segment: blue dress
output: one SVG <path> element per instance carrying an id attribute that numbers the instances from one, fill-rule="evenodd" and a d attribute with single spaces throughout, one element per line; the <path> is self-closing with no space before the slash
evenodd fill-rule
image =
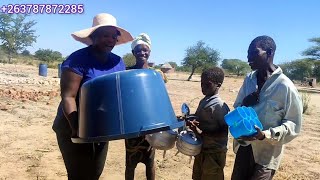
<path id="1" fill-rule="evenodd" d="M 68 179 L 85 180 L 98 180 L 104 168 L 108 147 L 108 142 L 104 143 L 98 143 L 76 144 L 71 142 L 71 130 L 67 118 L 64 116 L 61 103 L 58 108 L 56 117 L 53 124 L 53 129 L 56 133 L 58 145 L 61 152 L 68 175 Z M 79 93 L 82 85 L 87 81 L 99 76 L 125 70 L 125 65 L 122 58 L 112 53 L 107 53 L 108 59 L 107 63 L 102 63 L 96 59 L 91 50 L 92 46 L 88 46 L 73 53 L 63 62 L 61 67 L 62 71 L 70 70 L 83 77 L 77 94 L 76 101 L 77 107 L 79 107 Z"/>

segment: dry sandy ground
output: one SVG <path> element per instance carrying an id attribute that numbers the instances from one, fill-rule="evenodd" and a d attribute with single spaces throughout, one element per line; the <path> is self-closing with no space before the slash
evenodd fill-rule
<path id="1" fill-rule="evenodd" d="M 33 66 L 0 64 L 0 180 L 23 179 L 50 179 L 54 180 L 63 179 L 67 179 L 63 161 L 56 142 L 55 135 L 51 128 L 52 122 L 55 116 L 57 106 L 60 100 L 59 93 L 59 80 L 57 77 L 57 70 L 49 69 L 49 73 L 47 78 L 37 76 L 37 68 Z M 281 166 L 274 179 L 320 179 L 320 94 L 314 94 L 311 94 L 311 109 L 307 115 L 304 115 L 303 130 L 300 136 L 287 145 L 284 158 L 282 162 Z M 194 112 L 199 101 L 202 97 L 200 89 L 199 76 L 195 76 L 191 82 L 185 81 L 187 74 L 170 74 L 167 88 L 176 114 L 180 115 L 180 106 L 183 102 L 187 102 L 191 108 L 192 112 Z M 163 151 L 157 151 L 156 156 L 156 179 L 175 180 L 182 179 L 184 180 L 191 179 L 192 165 L 192 161 L 189 165 L 189 157 L 179 154 L 175 157 L 176 149 L 169 150 L 164 160 L 162 156 Z M 110 142 L 110 145 L 106 165 L 101 179 L 113 180 L 124 179 L 125 161 L 125 153 L 123 140 L 119 140 Z M 226 78 L 220 93 L 222 98 L 231 106 L 237 94 L 237 92 L 242 82 L 242 79 Z M 235 155 L 234 157 L 231 146 L 232 141 L 230 136 L 227 164 L 225 168 L 226 179 L 230 179 Z M 144 172 L 144 166 L 139 164 L 136 170 L 136 179 L 140 180 L 145 179 Z"/>

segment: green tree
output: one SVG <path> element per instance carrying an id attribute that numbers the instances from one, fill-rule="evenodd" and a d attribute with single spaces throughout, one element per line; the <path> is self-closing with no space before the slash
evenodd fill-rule
<path id="1" fill-rule="evenodd" d="M 124 61 L 127 67 L 128 67 L 132 66 L 136 64 L 136 59 L 132 53 L 128 53 L 124 55 L 123 58 Z"/>
<path id="2" fill-rule="evenodd" d="M 172 67 L 176 69 L 178 66 L 176 62 L 175 62 L 172 61 L 168 62 Z"/>
<path id="3" fill-rule="evenodd" d="M 291 66 L 292 62 L 285 62 L 279 65 L 281 68 L 284 74 L 291 79 L 291 77 L 292 71 L 291 73 L 292 69 L 292 64 Z"/>
<path id="4" fill-rule="evenodd" d="M 279 65 L 282 69 L 285 75 L 286 74 L 290 79 L 295 80 L 302 80 L 306 77 L 310 77 L 313 76 L 314 65 L 314 61 L 313 61 L 309 59 L 299 59 L 297 60 Z"/>
<path id="5" fill-rule="evenodd" d="M 6 56 L 6 54 L 5 53 L 1 47 L 0 45 L 0 62 L 5 62 Z"/>
<path id="6" fill-rule="evenodd" d="M 317 78 L 317 80 L 320 80 L 320 61 L 314 61 L 313 76 Z"/>
<path id="7" fill-rule="evenodd" d="M 8 60 L 10 64 L 12 57 L 12 56 L 22 51 L 27 47 L 32 45 L 36 40 L 37 36 L 35 36 L 35 31 L 36 30 L 32 29 L 36 23 L 34 20 L 28 21 L 26 20 L 27 16 L 28 15 L 18 15 L 0 14 L 0 39 L 2 42 L 1 46 L 4 51 L 8 54 Z"/>
<path id="8" fill-rule="evenodd" d="M 238 59 L 224 59 L 222 62 L 221 66 L 222 68 L 227 70 L 232 73 L 238 75 L 236 76 L 244 75 L 250 71 L 250 66 L 245 62 Z"/>
<path id="9" fill-rule="evenodd" d="M 309 48 L 302 52 L 303 55 L 305 56 L 309 56 L 315 59 L 318 59 L 319 61 L 320 57 L 320 37 L 316 38 L 313 38 L 309 39 L 309 42 L 315 43 L 316 45 Z"/>
<path id="10" fill-rule="evenodd" d="M 35 52 L 35 57 L 41 61 L 48 62 L 57 61 L 61 61 L 63 60 L 62 55 L 60 52 L 51 50 L 52 49 L 40 49 Z"/>
<path id="11" fill-rule="evenodd" d="M 188 76 L 188 80 L 189 82 L 192 77 L 192 76 L 197 68 L 201 68 L 205 69 L 214 66 L 216 66 L 220 58 L 219 59 L 219 55 L 218 51 L 215 50 L 206 45 L 203 41 L 198 41 L 197 44 L 186 49 L 186 55 L 182 62 L 182 65 L 189 67 L 191 67 L 191 73 L 189 77 Z"/>

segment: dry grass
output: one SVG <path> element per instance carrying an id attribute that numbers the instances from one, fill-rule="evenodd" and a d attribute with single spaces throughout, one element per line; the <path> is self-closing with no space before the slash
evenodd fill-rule
<path id="1" fill-rule="evenodd" d="M 301 97 L 303 106 L 303 114 L 307 113 L 308 107 L 309 109 L 310 98 L 310 94 L 306 92 L 302 92 L 304 93 L 301 93 Z"/>

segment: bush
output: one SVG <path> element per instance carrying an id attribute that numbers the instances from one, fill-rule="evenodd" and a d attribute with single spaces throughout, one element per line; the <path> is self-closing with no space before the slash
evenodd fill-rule
<path id="1" fill-rule="evenodd" d="M 55 61 L 61 61 L 63 60 L 62 55 L 60 52 L 51 50 L 52 49 L 40 49 L 35 52 L 35 57 L 41 61 L 43 61 L 47 63 Z"/>
<path id="2" fill-rule="evenodd" d="M 309 107 L 310 98 L 310 94 L 309 94 L 305 92 L 300 94 L 302 95 L 301 96 L 303 108 L 303 114 L 305 114 Z"/>
<path id="3" fill-rule="evenodd" d="M 315 75 L 314 72 L 315 64 L 313 63 L 317 62 L 311 59 L 309 59 L 305 58 L 307 59 L 300 59 L 285 63 L 279 65 L 283 71 L 284 74 L 288 76 L 291 80 L 302 80 L 306 77 L 311 77 Z"/>

